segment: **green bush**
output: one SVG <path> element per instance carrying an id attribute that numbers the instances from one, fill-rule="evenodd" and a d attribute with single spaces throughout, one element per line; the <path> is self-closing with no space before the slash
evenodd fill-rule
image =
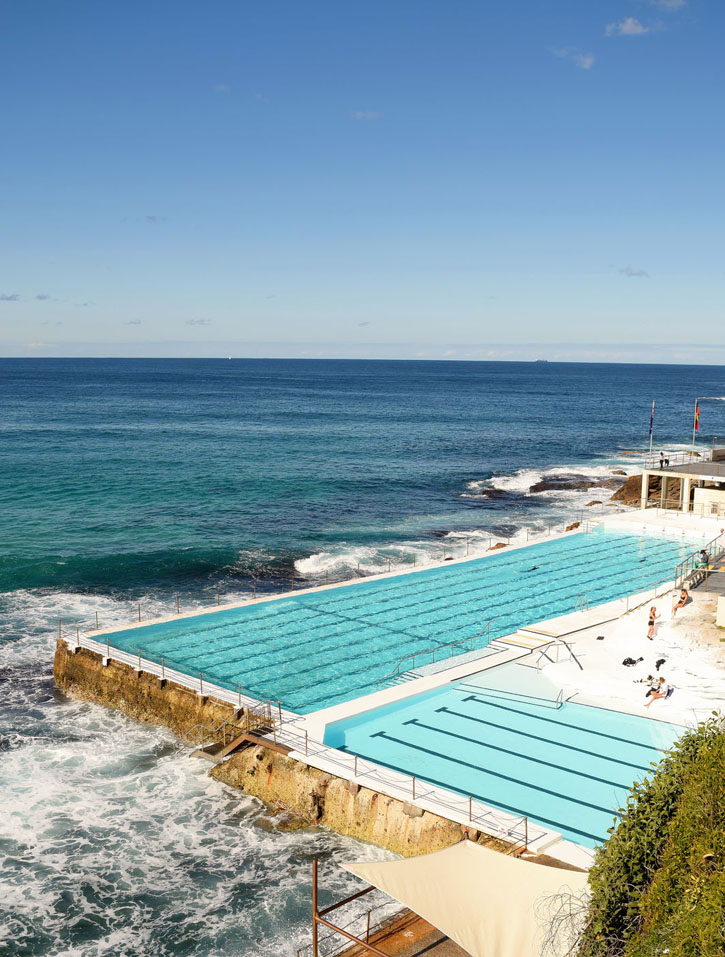
<path id="1" fill-rule="evenodd" d="M 661 761 L 654 773 L 631 790 L 621 821 L 611 831 L 609 840 L 598 850 L 590 876 L 591 897 L 584 934 L 579 951 L 580 957 L 653 957 L 669 953 L 669 957 L 716 957 L 725 953 L 725 742 L 723 719 L 717 715 L 682 737 L 673 750 Z"/>

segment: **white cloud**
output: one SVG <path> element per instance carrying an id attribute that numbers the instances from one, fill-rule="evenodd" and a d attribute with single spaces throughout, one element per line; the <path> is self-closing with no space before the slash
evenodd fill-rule
<path id="1" fill-rule="evenodd" d="M 357 120 L 372 120 L 381 118 L 383 114 L 378 112 L 370 111 L 355 111 L 350 114 L 352 119 Z"/>
<path id="2" fill-rule="evenodd" d="M 649 275 L 647 271 L 643 269 L 634 269 L 631 265 L 627 265 L 619 270 L 619 273 L 630 278 L 649 278 Z"/>
<path id="3" fill-rule="evenodd" d="M 559 58 L 568 60 L 574 63 L 574 65 L 581 69 L 588 70 L 595 64 L 595 56 L 590 53 L 583 53 L 574 48 L 557 48 L 550 51 Z"/>
<path id="4" fill-rule="evenodd" d="M 221 84 L 217 84 L 214 88 L 215 92 L 222 94 L 229 93 L 231 88 L 226 84 Z"/>
<path id="5" fill-rule="evenodd" d="M 637 19 L 633 17 L 627 17 L 621 21 L 611 23 L 606 26 L 605 33 L 606 36 L 633 36 L 642 35 L 650 32 L 650 28 L 646 27 Z"/>

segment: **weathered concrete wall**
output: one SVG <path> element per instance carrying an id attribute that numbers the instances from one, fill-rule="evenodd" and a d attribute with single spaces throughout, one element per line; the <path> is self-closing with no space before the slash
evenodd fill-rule
<path id="1" fill-rule="evenodd" d="M 252 747 L 238 753 L 211 769 L 213 777 L 260 799 L 275 812 L 284 811 L 292 815 L 297 826 L 319 824 L 345 835 L 386 848 L 405 856 L 412 856 L 444 848 L 461 840 L 465 829 L 459 825 L 411 805 L 349 782 L 262 747 Z M 87 650 L 69 651 L 64 642 L 58 641 L 53 673 L 58 687 L 74 697 L 99 703 L 118 710 L 142 722 L 166 726 L 184 740 L 195 724 L 216 725 L 234 712 L 232 706 L 208 697 L 201 698 L 192 691 L 143 673 L 139 674 L 130 666 L 113 661 L 104 667 L 99 656 Z M 506 846 L 470 828 L 469 837 L 503 850 Z"/>
<path id="2" fill-rule="evenodd" d="M 464 831 L 460 825 L 401 801 L 311 767 L 285 756 L 256 746 L 240 752 L 212 769 L 212 776 L 249 794 L 255 795 L 273 809 L 293 812 L 301 824 L 320 824 L 342 834 L 387 848 L 404 856 L 412 856 L 444 848 L 460 841 Z M 472 840 L 480 837 L 477 831 L 469 830 Z"/>
<path id="3" fill-rule="evenodd" d="M 181 740 L 188 740 L 188 732 L 196 725 L 216 726 L 236 711 L 232 706 L 210 697 L 202 697 L 188 689 L 145 673 L 137 673 L 131 666 L 111 660 L 105 667 L 99 656 L 85 649 L 72 653 L 63 641 L 58 641 L 54 663 L 54 676 L 57 686 L 65 692 L 77 698 L 96 702 L 120 711 L 141 722 L 169 727 Z"/>

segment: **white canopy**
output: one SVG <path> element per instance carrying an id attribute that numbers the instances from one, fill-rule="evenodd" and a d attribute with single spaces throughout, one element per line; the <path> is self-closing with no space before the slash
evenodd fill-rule
<path id="1" fill-rule="evenodd" d="M 587 874 L 527 862 L 485 848 L 467 840 L 440 851 L 407 859 L 384 862 L 352 862 L 341 866 L 383 891 L 422 917 L 457 943 L 473 957 L 539 957 L 543 952 L 549 957 L 564 957 L 570 953 L 572 934 L 577 928 L 577 918 L 566 921 L 544 951 L 544 942 L 551 936 L 552 916 L 578 911 L 587 894 Z"/>

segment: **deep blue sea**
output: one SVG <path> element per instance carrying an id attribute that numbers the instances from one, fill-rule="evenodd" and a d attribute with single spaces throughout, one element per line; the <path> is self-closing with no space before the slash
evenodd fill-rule
<path id="1" fill-rule="evenodd" d="M 331 862 L 382 853 L 324 832 L 280 832 L 257 803 L 211 780 L 166 731 L 136 724 L 104 708 L 67 699 L 54 690 L 51 668 L 57 619 L 129 622 L 139 601 L 148 617 L 182 607 L 264 591 L 341 579 L 415 562 L 423 564 L 483 551 L 496 541 L 546 534 L 549 526 L 607 507 L 614 470 L 634 471 L 648 442 L 651 402 L 656 399 L 654 449 L 690 446 L 694 396 L 725 394 L 722 367 L 503 363 L 280 360 L 0 360 L 0 717 L 0 952 L 22 954 L 135 955 L 292 955 L 308 936 L 309 864 L 315 852 L 324 859 L 327 885 L 337 893 L 352 885 Z M 725 433 L 725 412 L 703 403 L 699 443 Z"/>

